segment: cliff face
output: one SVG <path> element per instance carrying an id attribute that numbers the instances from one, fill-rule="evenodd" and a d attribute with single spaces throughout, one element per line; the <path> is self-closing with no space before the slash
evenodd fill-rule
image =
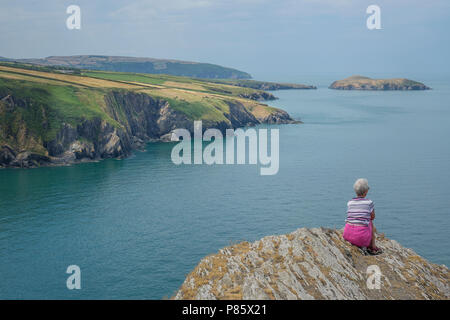
<path id="1" fill-rule="evenodd" d="M 89 119 L 82 119 L 75 123 L 59 123 L 55 129 L 50 127 L 48 114 L 52 111 L 44 106 L 36 107 L 36 103 L 11 95 L 0 97 L 0 116 L 4 115 L 13 116 L 13 121 L 4 121 L 0 128 L 0 167 L 35 167 L 45 165 L 56 165 L 67 164 L 84 161 L 127 156 L 135 149 L 143 147 L 147 142 L 155 140 L 168 141 L 171 131 L 177 128 L 185 128 L 193 132 L 193 120 L 184 113 L 173 108 L 167 100 L 154 98 L 146 94 L 122 90 L 112 90 L 104 96 L 106 117 L 111 121 L 97 117 Z M 235 128 L 255 125 L 261 123 L 296 123 L 286 112 L 279 110 L 254 114 L 237 100 L 227 102 L 230 111 L 223 114 L 223 120 L 203 120 L 203 128 L 217 128 L 223 131 L 228 128 Z M 41 131 L 57 130 L 55 137 L 49 140 L 45 139 L 45 135 L 36 134 L 36 129 L 31 126 L 32 121 Z"/>
<path id="2" fill-rule="evenodd" d="M 264 101 L 275 100 L 277 99 L 273 94 L 263 91 L 260 92 L 246 93 L 245 93 L 240 94 L 239 96 L 243 98 L 259 101 Z"/>
<path id="3" fill-rule="evenodd" d="M 428 90 L 431 89 L 422 83 L 415 81 L 407 79 L 402 78 L 388 79 L 372 79 L 367 77 L 357 76 L 351 76 L 351 77 L 341 80 L 336 81 L 331 84 L 329 88 L 331 89 L 350 90 Z"/>
<path id="4" fill-rule="evenodd" d="M 167 101 L 160 99 L 155 99 L 148 95 L 140 93 L 114 91 L 105 96 L 107 111 L 113 118 L 123 126 L 126 133 L 134 143 L 139 145 L 152 140 L 158 140 L 163 136 L 176 128 L 188 128 L 193 125 L 186 115 L 172 109 Z"/>
<path id="5" fill-rule="evenodd" d="M 244 242 L 221 249 L 218 253 L 205 257 L 187 277 L 173 299 L 446 299 L 450 299 L 449 278 L 449 271 L 446 266 L 432 264 L 416 254 L 413 250 L 402 247 L 398 242 L 386 238 L 382 235 L 378 235 L 378 245 L 384 250 L 383 254 L 376 256 L 366 256 L 357 248 L 343 240 L 341 231 L 323 228 L 311 229 L 301 228 L 287 235 L 269 236 L 252 243 Z M 375 278 L 369 278 L 376 267 L 381 271 L 381 275 L 378 290 Z"/>

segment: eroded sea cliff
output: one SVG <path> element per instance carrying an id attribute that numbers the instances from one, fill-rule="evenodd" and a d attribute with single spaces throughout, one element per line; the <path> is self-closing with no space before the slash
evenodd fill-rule
<path id="1" fill-rule="evenodd" d="M 128 156 L 133 150 L 141 148 L 150 141 L 168 141 L 173 130 L 179 127 L 193 131 L 193 122 L 200 119 L 203 123 L 203 129 L 216 128 L 222 131 L 264 123 L 275 124 L 298 123 L 283 110 L 270 107 L 255 100 L 274 98 L 271 94 L 260 90 L 216 83 L 203 80 L 181 77 L 89 71 L 75 75 L 62 73 L 58 70 L 40 67 L 11 64 L 0 65 L 0 167 L 35 167 L 47 165 L 61 165 L 110 158 L 118 158 Z"/>
<path id="2" fill-rule="evenodd" d="M 364 255 L 361 250 L 345 241 L 340 230 L 321 228 L 306 229 L 302 228 L 289 234 L 265 237 L 252 243 L 242 242 L 222 249 L 217 253 L 204 257 L 188 276 L 173 298 L 178 299 L 338 299 L 450 299 L 449 272 L 447 266 L 430 263 L 410 249 L 404 247 L 394 240 L 378 235 L 377 244 L 385 253 L 376 256 Z M 378 287 L 372 272 L 378 269 L 380 273 Z"/>

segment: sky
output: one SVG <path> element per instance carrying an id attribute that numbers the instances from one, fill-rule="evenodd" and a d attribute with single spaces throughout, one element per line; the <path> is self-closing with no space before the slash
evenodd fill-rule
<path id="1" fill-rule="evenodd" d="M 54 55 L 67 55 L 90 54 L 165 58 L 212 63 L 235 68 L 263 77 L 268 74 L 329 73 L 363 74 L 369 72 L 392 74 L 431 73 L 450 73 L 450 1 L 446 0 L 274 0 L 98 0 L 27 0 L 0 0 L 0 56 L 11 58 L 39 58 Z M 81 30 L 71 30 L 66 27 L 67 14 L 66 10 L 69 5 L 78 5 L 81 10 Z M 366 12 L 368 5 L 378 5 L 380 9 L 381 29 L 369 30 L 365 23 L 369 16 Z"/>

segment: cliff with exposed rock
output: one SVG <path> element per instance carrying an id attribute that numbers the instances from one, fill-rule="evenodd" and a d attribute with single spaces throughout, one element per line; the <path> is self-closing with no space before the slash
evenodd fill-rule
<path id="1" fill-rule="evenodd" d="M 449 271 L 446 266 L 433 264 L 418 255 L 412 250 L 401 246 L 397 241 L 388 239 L 378 234 L 377 243 L 385 252 L 376 256 L 364 255 L 360 249 L 343 240 L 342 231 L 323 228 L 306 229 L 302 228 L 289 234 L 276 236 L 269 236 L 252 243 L 244 242 L 221 249 L 218 253 L 203 258 L 188 276 L 173 298 L 178 299 L 346 299 L 450 299 Z M 373 275 L 377 267 L 380 272 L 379 283 Z"/>
<path id="2" fill-rule="evenodd" d="M 273 99 L 272 95 L 263 91 L 226 84 L 221 84 L 202 79 L 164 75 L 108 72 L 83 70 L 77 73 L 72 73 L 47 66 L 42 66 L 11 62 L 0 62 L 0 167 L 36 167 L 46 165 L 60 165 L 111 158 L 119 158 L 127 156 L 134 150 L 144 147 L 146 143 L 153 141 L 169 141 L 173 129 L 182 128 L 193 131 L 193 122 L 199 120 L 203 122 L 203 129 L 216 128 L 222 131 L 265 123 L 283 124 L 301 122 L 293 120 L 284 110 L 271 107 L 255 100 Z"/>
<path id="3" fill-rule="evenodd" d="M 52 128 L 48 128 L 50 110 L 43 106 L 34 110 L 33 101 L 10 95 L 0 98 L 0 117 L 4 120 L 0 125 L 0 167 L 35 167 L 45 165 L 59 165 L 87 161 L 128 156 L 133 150 L 141 148 L 148 142 L 157 140 L 168 141 L 171 132 L 177 128 L 185 128 L 193 132 L 193 121 L 188 115 L 173 108 L 168 100 L 152 97 L 144 93 L 138 93 L 130 91 L 113 90 L 104 95 L 105 114 L 113 120 L 108 121 L 106 117 L 94 117 L 90 119 L 83 118 L 74 123 L 63 122 L 54 124 Z M 203 128 L 217 128 L 223 131 L 229 128 L 235 128 L 255 125 L 261 123 L 297 123 L 284 111 L 277 109 L 267 111 L 262 107 L 264 112 L 256 110 L 253 114 L 248 108 L 238 101 L 228 101 L 228 111 L 221 120 L 203 119 Z M 45 134 L 39 135 L 30 120 L 29 116 L 45 131 L 58 128 L 53 138 L 46 140 Z"/>

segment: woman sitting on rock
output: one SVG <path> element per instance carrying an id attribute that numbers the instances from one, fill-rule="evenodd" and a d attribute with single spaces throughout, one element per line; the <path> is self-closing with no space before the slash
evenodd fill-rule
<path id="1" fill-rule="evenodd" d="M 343 238 L 352 244 L 361 248 L 371 254 L 376 255 L 382 253 L 381 249 L 376 247 L 375 242 L 375 228 L 372 221 L 375 219 L 375 213 L 373 201 L 365 198 L 369 190 L 368 182 L 367 179 L 359 179 L 355 182 L 353 187 L 357 197 L 350 200 L 347 204 L 348 209 L 346 223 L 343 234 Z"/>

